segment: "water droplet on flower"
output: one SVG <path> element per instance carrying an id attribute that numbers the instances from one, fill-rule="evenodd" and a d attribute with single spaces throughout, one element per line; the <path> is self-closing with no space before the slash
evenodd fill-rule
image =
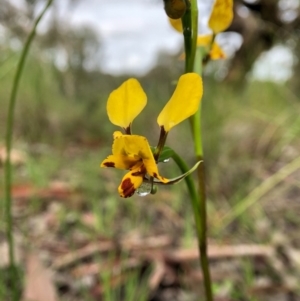
<path id="1" fill-rule="evenodd" d="M 136 192 L 138 195 L 143 197 L 149 195 L 151 193 L 152 187 L 151 183 L 147 183 L 145 182 L 138 188 L 137 188 Z"/>
<path id="2" fill-rule="evenodd" d="M 168 159 L 164 159 L 163 162 L 164 163 L 166 163 L 170 161 L 170 158 L 166 158 Z"/>

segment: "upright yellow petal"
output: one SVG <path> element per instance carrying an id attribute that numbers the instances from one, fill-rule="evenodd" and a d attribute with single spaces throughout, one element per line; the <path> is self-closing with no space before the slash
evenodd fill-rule
<path id="1" fill-rule="evenodd" d="M 145 106 L 147 102 L 147 97 L 140 84 L 136 79 L 131 78 L 126 81 L 118 88 L 111 93 L 108 99 L 107 104 L 107 111 L 110 121 L 114 124 L 123 128 L 128 128 L 130 124 L 134 119 L 142 110 Z"/>
<path id="2" fill-rule="evenodd" d="M 165 106 L 159 115 L 157 119 L 159 126 L 163 126 L 167 133 L 173 127 L 197 112 L 203 92 L 202 81 L 201 77 L 195 73 L 187 73 L 180 77 L 176 88 L 170 100 Z"/>
<path id="3" fill-rule="evenodd" d="M 209 27 L 213 30 L 214 33 L 218 33 L 223 31 L 228 28 L 232 21 L 233 17 L 233 0 L 215 0 L 211 15 L 208 23 Z"/>

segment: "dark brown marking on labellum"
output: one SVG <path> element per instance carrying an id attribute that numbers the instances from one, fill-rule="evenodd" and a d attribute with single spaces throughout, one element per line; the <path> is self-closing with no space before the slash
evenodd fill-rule
<path id="1" fill-rule="evenodd" d="M 105 162 L 103 165 L 107 167 L 115 167 L 115 163 L 113 162 Z"/>
<path id="2" fill-rule="evenodd" d="M 142 165 L 139 170 L 131 173 L 132 176 L 141 176 L 146 174 L 146 169 L 144 165 Z"/>
<path id="3" fill-rule="evenodd" d="M 133 172 L 130 174 L 133 176 L 140 176 L 144 174 L 144 172 L 140 170 L 139 171 Z"/>
<path id="4" fill-rule="evenodd" d="M 130 197 L 134 194 L 135 190 L 133 183 L 132 183 L 130 178 L 126 178 L 121 184 L 121 190 L 122 188 L 124 198 Z"/>

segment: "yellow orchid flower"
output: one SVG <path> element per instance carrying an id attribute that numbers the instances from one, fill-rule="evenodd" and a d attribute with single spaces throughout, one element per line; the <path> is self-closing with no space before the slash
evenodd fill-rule
<path id="1" fill-rule="evenodd" d="M 217 42 L 214 41 L 212 45 L 211 44 L 211 41 L 213 36 L 210 34 L 206 35 L 199 35 L 197 39 L 197 46 L 199 47 L 203 47 L 207 48 L 210 46 L 211 46 L 211 50 L 207 49 L 207 51 L 209 51 L 209 57 L 213 60 L 224 59 L 226 58 L 226 55 L 222 49 Z M 169 18 L 169 21 L 172 27 L 177 31 L 181 33 L 183 31 L 181 19 L 173 19 Z M 180 59 L 184 58 L 184 55 L 180 55 Z"/>
<path id="2" fill-rule="evenodd" d="M 114 141 L 112 149 L 112 155 L 108 156 L 101 164 L 101 167 L 114 167 L 120 169 L 131 170 L 123 178 L 118 190 L 121 197 L 128 197 L 132 196 L 137 188 L 141 185 L 146 174 L 157 179 L 163 183 L 169 182 L 169 180 L 159 175 L 158 169 L 154 157 L 147 140 L 145 137 L 136 135 L 124 135 L 120 132 L 114 132 Z"/>
<path id="3" fill-rule="evenodd" d="M 221 32 L 227 29 L 231 23 L 233 18 L 233 0 L 215 0 L 208 24 L 211 29 L 213 30 L 214 34 Z"/>
<path id="4" fill-rule="evenodd" d="M 121 197 L 130 197 L 141 186 L 143 182 L 151 182 L 151 179 L 157 179 L 151 184 L 172 184 L 179 181 L 196 169 L 199 162 L 187 173 L 174 179 L 167 179 L 159 174 L 157 163 L 161 149 L 163 148 L 167 135 L 171 128 L 194 114 L 198 109 L 203 92 L 202 81 L 201 77 L 195 73 L 187 73 L 180 77 L 176 88 L 171 98 L 159 115 L 157 120 L 158 124 L 161 128 L 161 133 L 158 145 L 154 154 L 153 154 L 146 138 L 138 135 L 131 135 L 131 131 L 130 127 L 135 117 L 139 114 L 146 104 L 146 95 L 138 81 L 134 79 L 130 79 L 126 81 L 118 88 L 111 93 L 108 99 L 107 107 L 107 111 L 110 121 L 114 124 L 123 128 L 126 134 L 122 134 L 119 130 L 114 133 L 114 140 L 112 148 L 112 154 L 102 161 L 100 167 L 111 167 L 119 169 L 130 170 L 123 178 L 118 190 Z"/>
<path id="5" fill-rule="evenodd" d="M 211 60 L 225 59 L 226 57 L 226 55 L 222 49 L 217 42 L 214 41 L 209 52 L 209 56 Z M 210 46 L 212 38 L 212 35 L 199 35 L 197 39 L 197 46 L 207 47 Z"/>

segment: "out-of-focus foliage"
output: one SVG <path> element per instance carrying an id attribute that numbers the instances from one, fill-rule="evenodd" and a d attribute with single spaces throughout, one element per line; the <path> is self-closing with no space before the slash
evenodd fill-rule
<path id="1" fill-rule="evenodd" d="M 266 51 L 277 45 L 283 45 L 287 47 L 298 57 L 299 50 L 300 8 L 299 1 L 275 0 L 259 0 L 255 1 L 237 0 L 234 4 L 234 19 L 231 25 L 227 30 L 239 33 L 244 39 L 241 47 L 227 65 L 225 80 L 230 83 L 237 83 L 236 87 L 248 77 L 244 76 L 250 72 L 255 62 L 262 52 Z M 87 77 L 83 69 L 92 69 L 96 61 L 101 63 L 101 40 L 91 28 L 69 28 L 67 23 L 57 19 L 54 7 L 51 18 L 52 22 L 49 30 L 38 37 L 34 45 L 38 45 L 44 51 L 64 73 L 62 82 L 66 82 L 65 93 L 74 98 L 82 96 L 82 87 L 92 79 Z M 0 22 L 9 32 L 9 39 L 15 41 L 23 41 L 27 33 L 35 11 L 41 0 L 26 0 L 27 6 L 24 10 L 17 9 L 9 0 L 1 0 Z M 300 72 L 300 60 L 295 60 L 294 67 L 295 77 L 291 80 L 294 88 L 297 89 L 296 79 Z M 173 66 L 177 64 L 174 59 L 170 60 L 167 54 L 164 59 L 157 62 L 165 64 L 167 59 Z M 58 57 L 64 57 L 64 65 L 59 61 Z M 75 4 L 77 0 L 69 2 L 70 8 Z"/>
<path id="2" fill-rule="evenodd" d="M 18 114 L 28 118 L 18 118 L 17 132 L 21 135 L 26 133 L 32 140 L 40 140 L 43 136 L 43 131 L 50 129 L 57 138 L 57 131 L 63 131 L 62 135 L 67 139 L 73 140 L 71 132 L 76 134 L 77 139 L 81 140 L 88 132 L 91 139 L 106 131 L 107 124 L 101 122 L 98 126 L 95 120 L 106 120 L 105 112 L 105 105 L 109 92 L 115 89 L 128 76 L 113 77 L 91 69 L 96 61 L 101 63 L 101 41 L 91 28 L 71 28 L 57 19 L 54 6 L 51 17 L 52 22 L 47 31 L 38 34 L 25 71 L 26 75 L 22 81 L 23 89 L 19 96 L 24 100 L 19 102 Z M 299 7 L 293 10 L 294 14 L 294 19 L 288 22 L 284 18 L 284 12 L 289 12 L 284 6 L 285 1 L 273 1 L 259 0 L 254 3 L 239 0 L 234 2 L 235 6 L 235 15 L 234 20 L 228 31 L 236 31 L 243 35 L 244 42 L 241 48 L 232 59 L 225 79 L 227 83 L 244 82 L 256 59 L 264 51 L 279 43 L 287 45 L 298 56 L 297 50 L 300 46 L 297 31 L 299 27 Z M 22 43 L 30 27 L 36 7 L 41 1 L 28 1 L 25 9 L 21 10 L 17 8 L 7 0 L 3 0 L 1 4 L 0 17 L 0 23 L 6 30 L 6 40 L 0 46 L 0 76 L 1 80 L 0 93 L 6 101 L 13 73 Z M 152 101 L 160 102 L 168 99 L 174 88 L 172 81 L 177 78 L 182 70 L 182 62 L 178 60 L 178 55 L 170 55 L 162 52 L 158 57 L 157 66 L 140 80 L 145 91 L 151 91 L 153 97 Z M 70 103 L 75 108 L 62 120 L 56 117 L 56 110 L 60 105 L 60 110 L 66 110 Z M 39 122 L 45 126 L 37 128 L 32 124 L 30 116 L 38 114 Z M 297 82 L 300 63 L 295 63 L 295 74 L 291 83 Z M 5 121 L 5 112 L 1 110 L 2 120 Z M 157 83 L 165 83 L 158 88 Z M 88 120 L 83 120 L 83 116 L 87 116 Z M 58 58 L 63 57 L 63 64 Z M 149 107 L 149 114 L 153 113 Z"/>
<path id="3" fill-rule="evenodd" d="M 243 38 L 243 44 L 234 57 L 230 65 L 226 79 L 230 82 L 235 82 L 240 83 L 245 81 L 245 76 L 251 69 L 256 60 L 263 51 L 267 51 L 277 44 L 287 46 L 293 52 L 296 57 L 299 57 L 300 37 L 299 39 L 300 21 L 300 4 L 298 0 L 293 1 L 281 0 L 259 0 L 255 1 L 241 0 L 235 0 L 234 5 L 235 14 L 233 22 L 227 30 L 236 32 L 241 34 Z M 300 73 L 300 61 L 298 60 L 294 66 L 294 79 L 299 77 Z M 294 88 L 296 87 L 293 82 Z"/>

